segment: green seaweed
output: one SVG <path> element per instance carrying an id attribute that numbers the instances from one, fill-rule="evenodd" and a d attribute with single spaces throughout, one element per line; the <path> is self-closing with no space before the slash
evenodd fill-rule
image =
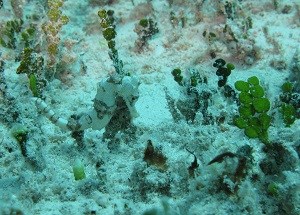
<path id="1" fill-rule="evenodd" d="M 253 77 L 248 78 L 247 82 L 240 80 L 235 82 L 235 88 L 240 91 L 239 98 L 240 105 L 238 111 L 239 109 L 239 115 L 235 117 L 233 121 L 235 125 L 239 128 L 244 130 L 245 135 L 249 138 L 259 138 L 263 143 L 267 144 L 269 143 L 268 136 L 268 129 L 271 123 L 271 117 L 266 113 L 269 111 L 271 104 L 269 100 L 265 97 L 265 93 L 263 88 L 259 84 L 259 79 L 255 76 L 251 76 Z"/>

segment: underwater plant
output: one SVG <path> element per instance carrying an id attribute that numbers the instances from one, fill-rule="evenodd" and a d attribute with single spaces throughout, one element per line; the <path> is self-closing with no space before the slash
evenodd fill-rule
<path id="1" fill-rule="evenodd" d="M 17 69 L 16 73 L 19 74 L 25 73 L 27 75 L 29 82 L 29 88 L 31 91 L 34 97 L 40 97 L 41 95 L 41 89 L 45 82 L 43 81 L 41 77 L 43 68 L 44 68 L 44 60 L 42 56 L 38 56 L 34 51 L 34 50 L 28 47 L 25 47 L 21 54 L 21 62 L 18 68 Z"/>
<path id="2" fill-rule="evenodd" d="M 113 10 L 107 10 L 109 11 L 103 10 L 98 11 L 98 13 L 100 20 L 100 25 L 102 28 L 102 32 L 103 36 L 107 42 L 108 48 L 110 49 L 109 52 L 109 56 L 112 61 L 113 61 L 113 65 L 117 74 L 123 74 L 123 63 L 119 58 L 118 51 L 116 48 L 115 38 L 117 34 L 115 30 L 115 24 L 114 22 L 115 20 L 113 16 L 114 12 Z"/>
<path id="3" fill-rule="evenodd" d="M 192 69 L 188 70 L 187 74 L 184 78 L 181 69 L 177 68 L 172 70 L 171 74 L 172 74 L 175 81 L 179 84 L 183 94 L 184 94 L 184 99 L 179 99 L 176 103 L 167 93 L 167 99 L 170 110 L 174 120 L 178 121 L 183 116 L 187 122 L 194 122 L 196 114 L 199 110 L 202 112 L 204 118 L 205 124 L 208 123 L 210 117 L 207 111 L 208 103 L 209 98 L 210 100 L 211 94 L 209 91 L 204 90 L 199 93 L 197 86 L 200 84 L 207 84 L 207 78 L 200 76 L 199 72 Z"/>
<path id="4" fill-rule="evenodd" d="M 277 183 L 273 182 L 272 182 L 268 184 L 267 189 L 267 193 L 272 196 L 278 196 L 279 192 L 279 187 Z"/>
<path id="5" fill-rule="evenodd" d="M 138 34 L 138 38 L 135 42 L 136 50 L 139 52 L 143 51 L 146 45 L 147 47 L 148 45 L 148 40 L 152 38 L 153 36 L 159 32 L 158 28 L 157 27 L 157 23 L 152 20 L 154 19 L 150 18 L 143 18 L 145 19 L 141 19 L 135 26 L 135 27 L 134 31 Z"/>
<path id="6" fill-rule="evenodd" d="M 231 63 L 227 63 L 226 65 L 226 61 L 220 58 L 213 63 L 213 67 L 215 67 L 217 68 L 216 75 L 219 76 L 218 86 L 221 87 L 225 86 L 229 75 L 231 74 L 231 71 L 235 69 L 235 66 Z"/>
<path id="7" fill-rule="evenodd" d="M 86 178 L 86 176 L 83 164 L 82 163 L 79 159 L 77 159 L 74 164 L 73 167 L 73 172 L 74 178 L 77 182 L 77 180 L 81 180 L 85 178 Z"/>
<path id="8" fill-rule="evenodd" d="M 30 47 L 32 44 L 34 40 L 35 32 L 36 31 L 34 26 L 32 25 L 31 25 L 23 31 L 21 33 L 21 39 L 24 43 L 24 47 Z"/>
<path id="9" fill-rule="evenodd" d="M 17 43 L 16 35 L 21 32 L 22 24 L 23 24 L 23 20 L 19 19 L 21 20 L 15 20 L 7 21 L 5 26 L 2 30 L 1 28 L 0 43 L 0 45 L 6 48 L 12 49 L 16 49 L 16 41 Z"/>
<path id="10" fill-rule="evenodd" d="M 20 147 L 21 152 L 24 157 L 26 157 L 28 156 L 27 151 L 26 143 L 28 139 L 28 129 L 24 126 L 20 124 L 15 124 L 11 130 L 11 132 L 12 136 L 16 139 Z"/>
<path id="11" fill-rule="evenodd" d="M 263 143 L 267 144 L 269 143 L 268 136 L 268 129 L 270 125 L 271 121 L 271 117 L 267 113 L 270 108 L 270 101 L 265 97 L 265 93 L 263 88 L 259 83 L 259 79 L 255 76 L 251 76 L 253 77 L 248 78 L 247 82 L 241 80 L 235 82 L 235 87 L 239 92 L 239 100 L 240 104 L 239 109 L 239 116 L 234 117 L 234 123 L 238 128 L 243 129 L 246 136 L 250 138 L 259 138 Z"/>
<path id="12" fill-rule="evenodd" d="M 174 79 L 180 86 L 184 86 L 186 88 L 187 92 L 189 92 L 193 91 L 192 89 L 196 87 L 198 84 L 203 83 L 207 83 L 207 78 L 205 77 L 202 78 L 199 73 L 198 71 L 192 70 L 193 69 L 188 70 L 188 73 L 186 77 L 183 76 L 182 71 L 180 68 L 174 68 L 171 73 Z"/>
<path id="13" fill-rule="evenodd" d="M 227 18 L 233 20 L 235 9 L 235 4 L 231 3 L 233 2 L 226 1 L 224 7 L 225 7 L 225 11 L 227 15 Z"/>
<path id="14" fill-rule="evenodd" d="M 47 22 L 43 24 L 42 28 L 45 34 L 46 34 L 47 46 L 48 57 L 47 62 L 49 68 L 52 68 L 54 73 L 55 73 L 56 68 L 55 68 L 57 60 L 57 56 L 59 49 L 60 38 L 59 35 L 61 28 L 69 22 L 69 18 L 65 15 L 62 14 L 61 8 L 63 5 L 64 1 L 62 0 L 48 0 L 48 4 L 49 10 L 47 14 L 48 18 Z"/>
<path id="15" fill-rule="evenodd" d="M 171 11 L 169 15 L 169 19 L 171 23 L 173 28 L 175 28 L 179 27 L 184 28 L 186 26 L 187 18 L 183 12 L 181 11 L 178 13 L 176 15 L 174 11 Z"/>
<path id="16" fill-rule="evenodd" d="M 299 94 L 293 92 L 293 84 L 290 82 L 286 82 L 281 86 L 282 92 L 279 97 L 281 101 L 280 112 L 282 116 L 283 120 L 284 123 L 286 127 L 290 127 L 295 121 L 297 118 L 297 111 L 298 103 L 297 98 L 300 99 L 299 96 Z"/>
<path id="17" fill-rule="evenodd" d="M 178 84 L 182 86 L 183 84 L 182 80 L 183 81 L 182 71 L 178 68 L 172 70 L 172 74 L 174 78 L 174 79 Z"/>

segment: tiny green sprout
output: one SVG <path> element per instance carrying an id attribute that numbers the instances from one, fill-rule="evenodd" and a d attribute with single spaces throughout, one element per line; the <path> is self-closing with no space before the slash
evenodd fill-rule
<path id="1" fill-rule="evenodd" d="M 145 28 L 147 27 L 149 23 L 148 19 L 141 19 L 139 23 L 139 25 Z"/>
<path id="2" fill-rule="evenodd" d="M 23 31 L 21 34 L 22 39 L 25 40 L 29 40 L 29 34 L 26 33 L 28 32 Z"/>
<path id="3" fill-rule="evenodd" d="M 213 67 L 219 68 L 223 67 L 226 63 L 226 61 L 220 58 L 218 59 L 213 63 Z"/>
<path id="4" fill-rule="evenodd" d="M 98 16 L 103 19 L 105 19 L 107 17 L 107 13 L 106 10 L 102 9 L 104 10 L 99 10 L 98 12 Z"/>
<path id="5" fill-rule="evenodd" d="M 183 76 L 175 76 L 174 79 L 179 85 L 182 85 Z"/>
<path id="6" fill-rule="evenodd" d="M 270 182 L 272 183 L 268 184 L 267 191 L 269 195 L 274 196 L 278 196 L 279 192 L 279 188 L 277 184 L 274 182 Z"/>
<path id="7" fill-rule="evenodd" d="M 175 81 L 180 85 L 182 85 L 183 76 L 181 74 L 181 70 L 178 68 L 177 68 L 173 70 L 172 73 L 173 76 Z"/>
<path id="8" fill-rule="evenodd" d="M 26 73 L 26 74 L 30 74 L 32 71 L 31 72 L 32 61 L 32 57 L 33 49 L 32 49 L 28 47 L 24 48 L 24 49 L 21 54 L 21 62 L 18 68 L 17 69 L 17 74 Z"/>
<path id="9" fill-rule="evenodd" d="M 250 87 L 249 88 L 249 83 L 244 81 L 243 81 L 239 80 L 241 81 L 236 81 L 235 83 L 235 87 L 238 91 L 247 92 L 249 91 Z"/>
<path id="10" fill-rule="evenodd" d="M 241 92 L 239 95 L 239 98 L 240 102 L 246 105 L 247 105 L 251 104 L 252 100 L 252 97 L 250 93 L 245 92 Z"/>
<path id="11" fill-rule="evenodd" d="M 190 83 L 192 87 L 196 87 L 198 82 L 197 77 L 195 76 L 191 76 L 190 81 Z"/>
<path id="12" fill-rule="evenodd" d="M 112 10 L 108 10 L 107 13 L 108 16 L 111 17 L 114 15 L 114 11 Z"/>
<path id="13" fill-rule="evenodd" d="M 293 105 L 289 104 L 283 103 L 280 110 L 282 114 L 284 123 L 285 123 L 286 127 L 290 127 L 294 122 L 296 118 L 296 110 Z"/>
<path id="14" fill-rule="evenodd" d="M 177 76 L 181 75 L 181 70 L 178 68 L 174 69 L 173 68 L 172 74 L 173 76 Z"/>
<path id="15" fill-rule="evenodd" d="M 259 85 L 259 79 L 255 76 L 251 76 L 253 77 L 248 78 L 248 80 L 247 80 L 249 84 L 251 84 L 255 86 L 255 85 Z"/>
<path id="16" fill-rule="evenodd" d="M 217 68 L 216 75 L 219 76 L 218 85 L 220 87 L 225 87 L 227 80 L 230 75 L 232 70 L 234 69 L 234 65 L 230 63 L 229 62 L 225 68 L 226 62 L 226 61 L 220 58 L 213 63 L 213 67 L 215 67 Z"/>
<path id="17" fill-rule="evenodd" d="M 28 131 L 26 127 L 20 124 L 15 124 L 17 125 L 14 125 L 11 131 L 12 136 L 20 143 L 20 142 L 24 142 L 28 140 L 27 139 Z"/>
<path id="18" fill-rule="evenodd" d="M 12 29 L 16 32 L 20 32 L 23 24 L 24 22 L 21 18 L 20 20 L 16 20 L 8 21 L 8 26 L 14 28 Z"/>
<path id="19" fill-rule="evenodd" d="M 218 87 L 222 87 L 225 86 L 226 82 L 227 82 L 227 78 L 225 78 L 218 80 L 217 84 L 218 82 Z"/>
<path id="20" fill-rule="evenodd" d="M 103 31 L 103 35 L 106 40 L 109 41 L 113 40 L 115 38 L 116 34 L 116 32 L 114 28 L 109 28 L 111 27 L 107 28 Z"/>
<path id="21" fill-rule="evenodd" d="M 65 25 L 69 22 L 69 18 L 65 15 L 61 16 L 61 19 L 60 19 L 63 25 Z"/>
<path id="22" fill-rule="evenodd" d="M 39 97 L 39 92 L 37 84 L 37 79 L 34 73 L 31 73 L 28 78 L 29 78 L 29 87 L 32 92 L 32 93 L 34 97 Z"/>
<path id="23" fill-rule="evenodd" d="M 32 26 L 25 31 L 31 36 L 33 36 L 35 32 L 35 30 L 33 26 Z"/>
<path id="24" fill-rule="evenodd" d="M 210 37 L 215 38 L 216 36 L 216 34 L 212 32 L 210 32 L 209 35 Z"/>
<path id="25" fill-rule="evenodd" d="M 265 113 L 261 113 L 263 114 L 260 114 L 259 118 L 260 124 L 262 128 L 262 129 L 266 129 L 270 126 L 271 122 L 271 117 Z"/>
<path id="26" fill-rule="evenodd" d="M 264 90 L 260 85 L 256 85 L 250 88 L 251 95 L 254 97 L 257 98 L 263 97 L 265 93 L 264 94 Z"/>
<path id="27" fill-rule="evenodd" d="M 259 118 L 255 116 L 249 119 L 248 120 L 248 125 L 251 126 L 255 126 L 256 127 L 260 125 Z M 259 130 L 258 128 L 257 130 Z"/>
<path id="28" fill-rule="evenodd" d="M 78 181 L 76 180 L 81 180 L 85 178 L 86 177 L 83 164 L 82 163 L 78 158 L 75 162 L 75 164 L 73 166 L 73 172 L 75 180 Z"/>
<path id="29" fill-rule="evenodd" d="M 253 114 L 254 116 L 254 113 L 251 107 L 252 106 L 247 106 L 243 105 L 239 107 L 239 111 L 240 115 L 244 118 L 248 118 L 252 116 Z"/>
<path id="30" fill-rule="evenodd" d="M 285 82 L 281 87 L 281 88 L 284 94 L 285 93 L 291 93 L 293 89 L 293 84 L 290 82 Z"/>
<path id="31" fill-rule="evenodd" d="M 253 100 L 253 106 L 255 110 L 259 113 L 266 112 L 270 109 L 270 101 L 266 98 L 256 98 L 254 99 Z"/>
<path id="32" fill-rule="evenodd" d="M 231 73 L 231 70 L 227 68 L 219 68 L 218 70 L 220 71 L 222 75 L 220 75 L 227 78 Z"/>
<path id="33" fill-rule="evenodd" d="M 108 28 L 110 25 L 110 23 L 106 21 L 102 21 L 101 23 L 100 21 L 100 26 L 104 29 Z"/>
<path id="34" fill-rule="evenodd" d="M 249 29 L 253 28 L 253 21 L 251 17 L 247 17 L 247 19 L 248 29 Z"/>
<path id="35" fill-rule="evenodd" d="M 32 42 L 34 38 L 34 36 L 35 30 L 33 26 L 30 27 L 25 30 L 21 32 L 21 37 L 25 44 L 25 47 L 29 47 L 29 46 Z"/>
<path id="36" fill-rule="evenodd" d="M 0 38 L 0 45 L 6 48 L 8 47 L 8 46 L 4 39 L 2 38 Z"/>
<path id="37" fill-rule="evenodd" d="M 244 132 L 247 137 L 252 138 L 257 138 L 259 135 L 257 131 L 257 128 L 253 126 L 249 126 L 245 128 Z"/>
<path id="38" fill-rule="evenodd" d="M 27 154 L 26 143 L 28 139 L 28 129 L 23 125 L 21 124 L 17 124 L 12 127 L 11 132 L 12 136 L 16 139 L 20 147 L 22 155 L 25 157 L 27 157 Z"/>
<path id="39" fill-rule="evenodd" d="M 228 70 L 234 70 L 235 68 L 235 66 L 231 63 L 227 63 L 226 67 L 227 67 Z"/>
<path id="40" fill-rule="evenodd" d="M 109 49 L 113 50 L 114 49 L 115 49 L 116 44 L 114 40 L 111 40 L 107 42 Z"/>
<path id="41" fill-rule="evenodd" d="M 243 129 L 247 127 L 247 121 L 242 117 L 237 116 L 237 117 L 234 118 L 234 123 L 238 128 Z"/>

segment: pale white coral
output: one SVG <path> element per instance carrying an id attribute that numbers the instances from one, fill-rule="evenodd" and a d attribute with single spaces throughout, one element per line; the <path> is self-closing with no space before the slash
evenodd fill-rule
<path id="1" fill-rule="evenodd" d="M 90 128 L 96 130 L 100 130 L 106 126 L 110 121 L 118 107 L 118 102 L 117 102 L 120 97 L 124 100 L 132 118 L 139 116 L 135 108 L 135 104 L 139 96 L 138 88 L 139 82 L 137 78 L 132 76 L 127 76 L 121 77 L 117 76 L 112 76 L 99 82 L 97 88 L 97 93 L 94 99 L 93 109 L 86 113 L 82 113 L 76 117 L 72 117 L 68 120 L 65 119 L 55 114 L 53 110 L 51 110 L 43 100 L 39 98 L 34 98 L 35 103 L 38 109 L 40 109 L 46 116 L 50 120 L 55 124 L 64 129 L 77 130 L 84 130 Z"/>

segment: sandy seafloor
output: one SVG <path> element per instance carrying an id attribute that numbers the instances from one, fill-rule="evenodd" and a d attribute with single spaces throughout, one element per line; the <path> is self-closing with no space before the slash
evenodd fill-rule
<path id="1" fill-rule="evenodd" d="M 231 20 L 225 10 L 225 1 L 209 0 L 204 1 L 164 0 L 138 0 L 100 1 L 65 0 L 61 11 L 69 17 L 69 22 L 59 31 L 60 51 L 57 57 L 64 65 L 43 89 L 43 99 L 60 116 L 65 118 L 92 108 L 97 82 L 115 71 L 108 54 L 107 44 L 102 35 L 97 12 L 102 8 L 115 10 L 117 36 L 116 45 L 125 70 L 138 77 L 140 81 L 139 92 L 140 96 L 136 104 L 138 115 L 132 122 L 136 129 L 134 136 L 121 132 L 110 143 L 102 140 L 103 130 L 86 129 L 84 136 L 84 148 L 80 148 L 69 131 L 65 131 L 51 122 L 35 107 L 26 74 L 15 74 L 20 62 L 14 60 L 21 51 L 1 47 L 1 58 L 5 63 L 1 84 L 0 111 L 0 214 L 33 214 L 37 215 L 96 214 L 111 215 L 128 214 L 167 214 L 171 215 L 254 214 L 300 214 L 300 176 L 299 161 L 300 139 L 300 119 L 296 120 L 290 127 L 286 127 L 279 112 L 281 85 L 288 80 L 299 86 L 300 74 L 300 2 L 296 0 L 251 0 L 231 1 L 237 8 Z M 233 88 L 236 80 L 245 80 L 254 75 L 258 77 L 271 103 L 269 114 L 273 119 L 268 133 L 270 141 L 275 147 L 269 150 L 257 139 L 248 139 L 242 130 L 233 125 L 232 119 L 238 112 L 238 105 L 230 98 L 225 98 L 223 89 L 218 87 L 216 69 L 212 65 L 217 58 L 222 58 L 236 67 L 228 78 L 227 84 Z M 179 118 L 173 119 L 170 99 L 175 104 L 187 98 L 186 86 L 178 86 L 170 72 L 175 68 L 181 68 L 185 77 L 192 70 L 207 78 L 207 84 L 199 83 L 196 88 L 200 92 L 210 92 L 206 110 L 212 118 L 206 123 L 201 111 L 197 111 L 193 122 L 187 121 L 178 109 Z M 135 46 L 138 35 L 133 31 L 137 22 L 144 17 L 151 17 L 157 24 L 159 31 L 148 42 L 148 46 L 139 52 Z M 239 159 L 227 157 L 223 162 L 206 165 L 220 153 L 240 151 L 248 145 L 252 151 L 246 155 L 247 167 L 240 180 L 233 180 Z M 47 18 L 44 6 L 46 1 L 18 1 L 23 11 L 22 18 L 37 13 L 41 19 L 35 22 L 42 24 Z M 143 160 L 148 139 L 168 159 L 163 168 L 148 164 Z M 24 157 L 16 140 L 10 134 L 16 124 L 25 126 L 29 132 L 26 147 L 28 156 Z M 5 1 L 0 13 L 0 23 L 3 28 L 6 21 L 17 18 L 9 1 Z M 86 178 L 75 182 L 72 167 L 77 159 L 81 160 L 85 170 Z M 238 40 L 234 42 L 222 33 L 226 22 Z M 195 157 L 185 149 L 195 153 L 199 167 L 194 170 L 194 177 L 188 173 L 188 169 Z M 245 26 L 246 17 L 251 17 L 253 26 L 249 30 Z M 172 10 L 179 21 L 172 24 L 169 17 Z M 204 31 L 216 33 L 216 38 L 203 37 Z M 46 46 L 45 37 L 41 31 L 41 46 Z M 270 184 L 274 185 L 276 190 L 270 191 Z"/>

